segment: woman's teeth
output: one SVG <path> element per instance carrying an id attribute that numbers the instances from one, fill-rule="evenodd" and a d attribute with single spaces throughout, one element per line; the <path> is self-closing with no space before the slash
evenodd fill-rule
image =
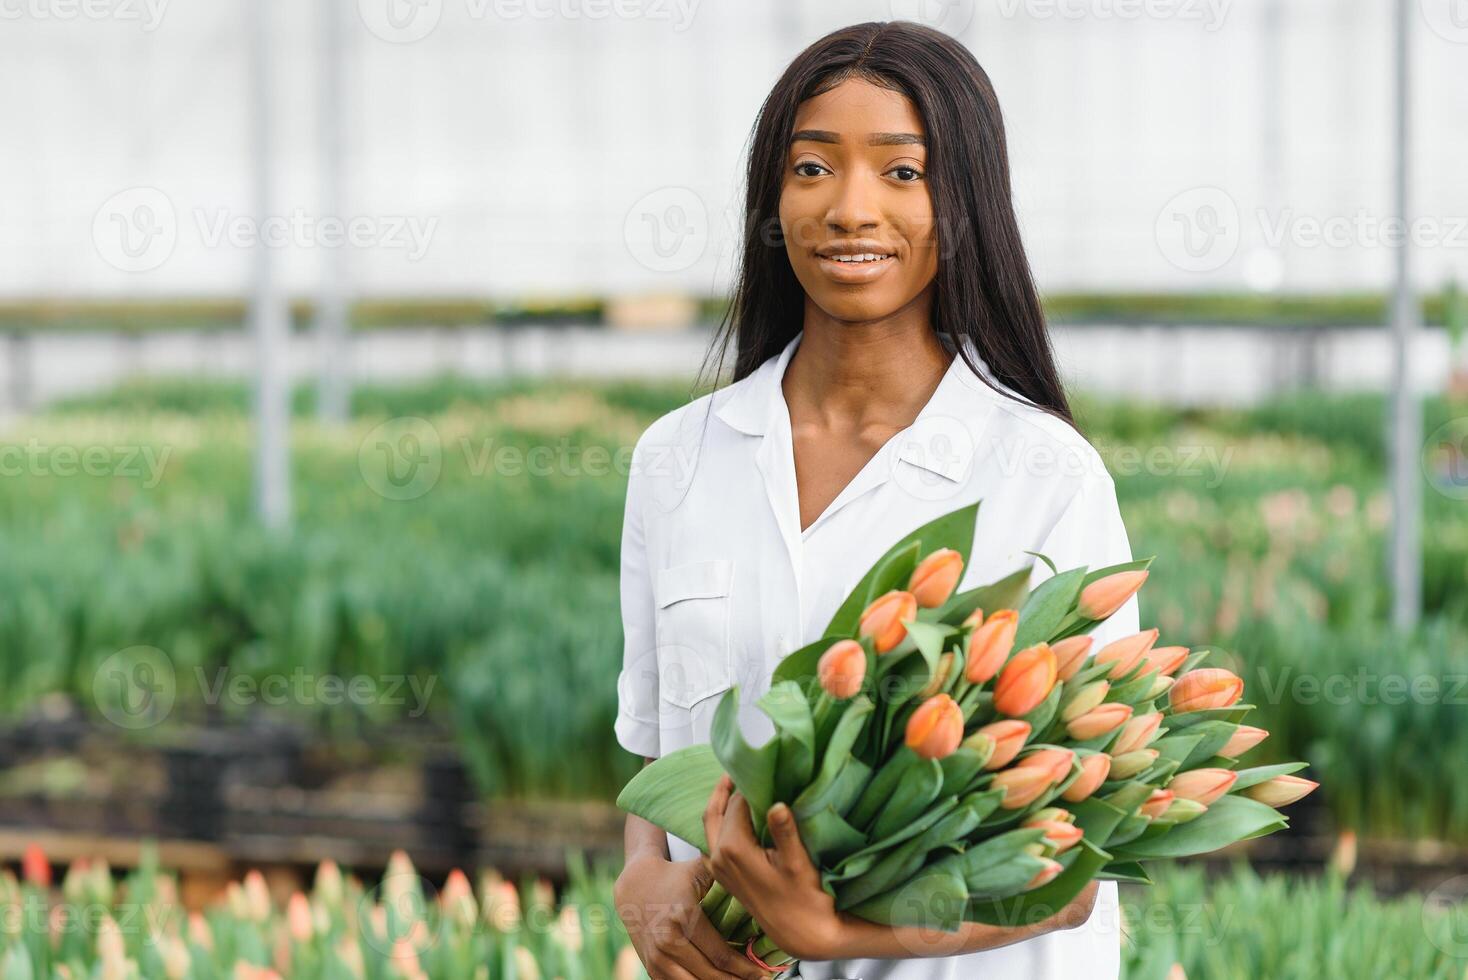
<path id="1" fill-rule="evenodd" d="M 831 260 L 850 263 L 869 262 L 882 260 L 892 257 L 888 255 L 880 255 L 873 253 L 866 253 L 862 254 L 841 254 L 828 256 Z"/>

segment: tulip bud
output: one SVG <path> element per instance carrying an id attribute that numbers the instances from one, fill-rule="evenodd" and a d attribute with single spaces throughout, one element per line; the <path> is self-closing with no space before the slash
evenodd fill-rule
<path id="1" fill-rule="evenodd" d="M 980 759 L 979 766 L 985 767 L 994 754 L 996 747 L 995 740 L 989 735 L 981 731 L 977 731 L 961 742 L 961 747 L 973 751 Z"/>
<path id="2" fill-rule="evenodd" d="M 1137 750 L 1113 757 L 1110 769 L 1110 779 L 1129 779 L 1149 769 L 1160 755 L 1159 750 L 1147 748 Z"/>
<path id="3" fill-rule="evenodd" d="M 1144 655 L 1144 659 L 1150 670 L 1155 670 L 1163 676 L 1170 676 L 1184 663 L 1191 651 L 1189 647 L 1173 645 L 1149 649 Z"/>
<path id="4" fill-rule="evenodd" d="M 1113 702 L 1101 704 L 1066 724 L 1066 730 L 1072 739 L 1083 741 L 1099 737 L 1118 728 L 1131 718 L 1133 709 L 1130 705 Z"/>
<path id="5" fill-rule="evenodd" d="M 1004 795 L 999 806 L 1004 809 L 1020 809 L 1030 804 L 1052 785 L 1051 773 L 1047 769 L 1036 767 L 1015 767 L 998 772 L 994 777 L 990 787 L 1004 789 Z"/>
<path id="6" fill-rule="evenodd" d="M 1080 615 L 1090 620 L 1103 620 L 1110 616 L 1138 591 L 1149 575 L 1146 569 L 1112 573 L 1089 584 L 1081 591 L 1077 608 Z"/>
<path id="7" fill-rule="evenodd" d="M 925 699 L 939 692 L 945 685 L 952 670 L 954 659 L 954 653 L 950 651 L 942 654 L 939 659 L 938 663 L 929 680 L 917 695 L 917 699 Z"/>
<path id="8" fill-rule="evenodd" d="M 328 905 L 334 908 L 339 907 L 343 897 L 344 886 L 341 872 L 339 866 L 333 861 L 328 859 L 322 861 L 318 866 L 315 877 L 314 890 L 317 896 Z"/>
<path id="9" fill-rule="evenodd" d="M 822 655 L 818 663 L 818 677 L 821 688 L 834 699 L 845 700 L 855 696 L 860 690 L 865 677 L 867 666 L 866 652 L 856 640 L 844 639 L 833 643 Z"/>
<path id="10" fill-rule="evenodd" d="M 1064 706 L 1061 711 L 1061 718 L 1063 722 L 1070 722 L 1085 714 L 1102 703 L 1109 692 L 1110 686 L 1106 680 L 1098 680 L 1090 683 L 1081 688 Z"/>
<path id="11" fill-rule="evenodd" d="M 1098 663 L 1110 663 L 1112 667 L 1108 676 L 1119 679 L 1132 671 L 1151 647 L 1157 638 L 1159 631 L 1155 628 L 1126 636 L 1109 643 L 1098 651 L 1093 662 Z"/>
<path id="12" fill-rule="evenodd" d="M 1045 831 L 1045 839 L 1054 854 L 1060 854 L 1080 841 L 1084 835 L 1082 829 L 1067 821 L 1055 819 L 1041 819 L 1038 813 L 1021 824 L 1026 828 L 1039 828 Z"/>
<path id="13" fill-rule="evenodd" d="M 1140 813 L 1149 818 L 1155 819 L 1163 815 L 1172 804 L 1175 796 L 1171 790 L 1155 788 L 1147 800 L 1140 808 Z"/>
<path id="14" fill-rule="evenodd" d="M 1075 752 L 1067 748 L 1048 748 L 1038 750 L 1024 757 L 1017 765 L 1018 767 L 1042 769 L 1050 774 L 1051 782 L 1060 782 L 1069 775 L 1075 758 Z"/>
<path id="15" fill-rule="evenodd" d="M 49 888 L 52 882 L 52 871 L 51 866 L 44 852 L 38 843 L 32 842 L 24 848 L 21 863 L 23 881 L 43 889 Z"/>
<path id="16" fill-rule="evenodd" d="M 993 752 L 984 766 L 985 770 L 992 771 L 1000 769 L 1009 764 L 1017 755 L 1031 734 L 1031 727 L 1029 723 L 1018 719 L 1005 719 L 984 726 L 977 730 L 975 735 L 983 734 L 993 740 L 994 744 Z"/>
<path id="17" fill-rule="evenodd" d="M 1191 799 L 1174 798 L 1158 820 L 1171 825 L 1180 825 L 1191 821 L 1206 812 L 1207 805 Z"/>
<path id="18" fill-rule="evenodd" d="M 1170 690 L 1175 685 L 1175 678 L 1159 674 L 1153 678 L 1153 682 L 1144 696 L 1142 701 L 1150 701 L 1154 700 Z"/>
<path id="19" fill-rule="evenodd" d="M 1065 801 L 1073 803 L 1080 802 L 1090 797 L 1109 776 L 1111 765 L 1111 757 L 1104 753 L 1096 753 L 1083 757 L 1080 761 L 1081 773 L 1061 795 Z"/>
<path id="20" fill-rule="evenodd" d="M 1161 712 L 1154 711 L 1132 717 L 1111 745 L 1109 749 L 1114 758 L 1145 747 L 1155 738 L 1162 720 Z"/>
<path id="21" fill-rule="evenodd" d="M 965 677 L 968 682 L 975 685 L 985 683 L 995 675 L 1005 663 L 1012 649 L 1017 628 L 1018 614 L 1015 610 L 1001 608 L 969 634 L 966 652 Z"/>
<path id="22" fill-rule="evenodd" d="M 1037 873 L 1026 886 L 1026 890 L 1035 889 L 1048 883 L 1058 876 L 1063 869 L 1063 865 L 1051 858 L 1041 859 L 1046 862 L 1045 867 Z"/>
<path id="23" fill-rule="evenodd" d="M 862 613 L 859 622 L 859 636 L 873 638 L 875 651 L 879 654 L 888 652 L 900 644 L 907 634 L 906 623 L 915 619 L 917 610 L 917 601 L 911 593 L 893 590 L 877 598 Z"/>
<path id="24" fill-rule="evenodd" d="M 1241 724 L 1236 729 L 1229 739 L 1217 754 L 1223 758 L 1234 759 L 1261 743 L 1269 734 L 1265 729 Z"/>
<path id="25" fill-rule="evenodd" d="M 291 894 L 288 901 L 286 915 L 288 930 L 293 940 L 298 943 L 306 943 L 311 940 L 314 930 L 311 911 L 306 896 L 297 890 Z"/>
<path id="26" fill-rule="evenodd" d="M 922 759 L 941 759 L 953 753 L 962 741 L 964 720 L 960 707 L 947 693 L 936 695 L 923 702 L 910 718 L 906 730 L 906 745 Z"/>
<path id="27" fill-rule="evenodd" d="M 1093 643 L 1093 637 L 1086 635 L 1079 635 L 1062 639 L 1050 645 L 1057 656 L 1057 675 L 1060 680 L 1070 680 L 1081 668 Z"/>
<path id="28" fill-rule="evenodd" d="M 1043 642 L 1019 652 L 1002 669 L 995 683 L 993 706 L 998 713 L 1013 717 L 1024 715 L 1034 709 L 1048 696 L 1056 681 L 1057 667 L 1055 655 L 1048 645 Z"/>
<path id="29" fill-rule="evenodd" d="M 964 558 L 954 549 L 943 548 L 932 552 L 917 565 L 909 581 L 908 591 L 915 597 L 918 606 L 925 608 L 935 608 L 945 604 L 960 580 Z"/>
<path id="30" fill-rule="evenodd" d="M 451 921 L 465 928 L 471 928 L 478 917 L 479 912 L 469 881 L 462 870 L 455 868 L 450 871 L 440 895 L 440 903 L 447 918 Z"/>
<path id="31" fill-rule="evenodd" d="M 1242 795 L 1272 807 L 1281 807 L 1297 801 L 1307 795 L 1318 786 L 1318 782 L 1291 775 L 1280 775 L 1240 791 Z"/>
<path id="32" fill-rule="evenodd" d="M 1031 825 L 1036 821 L 1056 821 L 1068 823 L 1074 823 L 1075 815 L 1068 810 L 1062 807 L 1053 806 L 1037 811 L 1029 817 L 1025 825 Z"/>
<path id="33" fill-rule="evenodd" d="M 1237 779 L 1238 773 L 1230 770 L 1210 767 L 1191 770 L 1179 773 L 1170 780 L 1167 787 L 1180 799 L 1193 800 L 1206 806 L 1211 804 L 1226 793 L 1233 785 Z"/>
<path id="34" fill-rule="evenodd" d="M 1188 672 L 1178 679 L 1170 692 L 1170 705 L 1173 712 L 1178 713 L 1227 707 L 1237 702 L 1243 694 L 1243 681 L 1230 671 L 1220 668 L 1200 668 Z"/>

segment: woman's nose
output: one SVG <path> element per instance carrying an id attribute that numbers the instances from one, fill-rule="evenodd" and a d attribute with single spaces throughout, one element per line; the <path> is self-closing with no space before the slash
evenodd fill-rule
<path id="1" fill-rule="evenodd" d="M 836 196 L 831 202 L 825 217 L 827 225 L 833 230 L 849 234 L 876 227 L 878 222 L 874 191 L 870 181 L 860 176 L 848 176 L 834 182 Z"/>

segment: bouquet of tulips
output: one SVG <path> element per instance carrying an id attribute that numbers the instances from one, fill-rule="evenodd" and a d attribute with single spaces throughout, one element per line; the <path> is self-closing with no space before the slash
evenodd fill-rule
<path id="1" fill-rule="evenodd" d="M 1057 913 L 1094 878 L 1149 882 L 1142 862 L 1207 853 L 1287 826 L 1277 808 L 1299 799 L 1318 784 L 1293 775 L 1304 762 L 1239 769 L 1237 757 L 1266 737 L 1266 731 L 1241 724 L 1243 681 L 1227 669 L 1201 666 L 1209 651 L 1158 645 L 1156 628 L 1121 638 L 1092 653 L 1089 631 L 1116 612 L 1144 583 L 1150 558 L 1104 568 L 1058 571 L 1030 592 L 1028 567 L 988 586 L 955 593 L 974 533 L 977 502 L 924 525 L 891 548 L 845 600 L 820 640 L 785 657 L 758 705 L 774 723 L 775 734 L 762 746 L 750 746 L 737 725 L 738 688 L 725 692 L 712 721 L 711 743 L 677 750 L 640 771 L 620 793 L 618 804 L 707 852 L 701 816 L 714 786 L 725 772 L 747 800 L 757 835 L 768 844 L 766 813 L 778 801 L 792 808 L 802 839 L 838 909 L 877 923 L 956 930 L 967 920 L 1014 927 Z M 761 966 L 778 969 L 790 963 L 733 896 L 715 883 L 702 905 L 720 933 Z"/>

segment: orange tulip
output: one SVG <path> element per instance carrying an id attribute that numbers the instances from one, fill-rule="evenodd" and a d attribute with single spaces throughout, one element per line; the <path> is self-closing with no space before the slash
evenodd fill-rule
<path id="1" fill-rule="evenodd" d="M 1114 756 L 1112 760 L 1110 777 L 1114 779 L 1129 779 L 1136 776 L 1150 768 L 1160 754 L 1159 750 L 1146 748 Z"/>
<path id="2" fill-rule="evenodd" d="M 1154 711 L 1135 716 L 1129 720 L 1109 749 L 1113 757 L 1144 748 L 1151 742 L 1156 735 L 1162 720 L 1161 713 Z"/>
<path id="3" fill-rule="evenodd" d="M 52 868 L 42 848 L 36 842 L 31 842 L 24 848 L 21 861 L 21 867 L 23 880 L 28 883 L 44 889 L 49 887 L 52 882 Z"/>
<path id="4" fill-rule="evenodd" d="M 963 739 L 964 719 L 959 705 L 947 693 L 934 696 L 923 702 L 910 718 L 906 730 L 906 744 L 915 753 L 923 759 L 942 759 L 954 752 Z"/>
<path id="5" fill-rule="evenodd" d="M 1148 570 L 1135 570 L 1114 573 L 1092 582 L 1081 591 L 1078 604 L 1078 612 L 1087 619 L 1102 620 L 1110 616 L 1138 591 L 1148 576 Z"/>
<path id="6" fill-rule="evenodd" d="M 1159 674 L 1155 674 L 1151 685 L 1142 700 L 1150 702 L 1168 692 L 1175 685 L 1175 678 Z"/>
<path id="7" fill-rule="evenodd" d="M 909 581 L 908 589 L 920 607 L 935 608 L 944 604 L 957 586 L 963 569 L 963 558 L 957 551 L 945 548 L 932 552 L 917 565 Z"/>
<path id="8" fill-rule="evenodd" d="M 1272 807 L 1281 807 L 1295 802 L 1311 792 L 1318 786 L 1318 782 L 1291 775 L 1281 775 L 1242 790 L 1240 794 Z"/>
<path id="9" fill-rule="evenodd" d="M 1046 769 L 1039 767 L 1015 767 L 996 773 L 990 787 L 1004 789 L 1004 795 L 999 806 L 1004 809 L 1019 809 L 1030 804 L 1052 785 L 1051 773 Z"/>
<path id="10" fill-rule="evenodd" d="M 1141 814 L 1154 819 L 1163 815 L 1172 803 L 1175 795 L 1171 790 L 1158 788 L 1153 790 L 1147 801 L 1143 803 L 1140 809 Z"/>
<path id="11" fill-rule="evenodd" d="M 968 638 L 965 668 L 965 678 L 971 684 L 982 684 L 992 678 L 1005 663 L 1012 649 L 1017 628 L 1018 612 L 1011 609 L 1001 609 L 977 626 Z"/>
<path id="12" fill-rule="evenodd" d="M 1017 719 L 1004 719 L 982 727 L 976 731 L 975 735 L 984 735 L 993 741 L 993 751 L 983 768 L 990 771 L 1001 769 L 1016 757 L 1031 733 L 1030 723 Z"/>
<path id="13" fill-rule="evenodd" d="M 1111 765 L 1111 757 L 1104 753 L 1095 753 L 1081 758 L 1081 773 L 1071 785 L 1061 794 L 1061 798 L 1071 803 L 1080 802 L 1091 796 L 1108 777 Z"/>
<path id="14" fill-rule="evenodd" d="M 1062 722 L 1069 722 L 1085 714 L 1102 703 L 1109 692 L 1110 686 L 1106 680 L 1098 680 L 1087 684 L 1066 701 L 1060 715 Z"/>
<path id="15" fill-rule="evenodd" d="M 846 639 L 833 643 L 822 655 L 818 663 L 819 684 L 825 692 L 837 700 L 844 700 L 855 696 L 860 690 L 865 677 L 867 667 L 866 652 L 856 640 Z"/>
<path id="16" fill-rule="evenodd" d="M 1239 725 L 1224 746 L 1218 751 L 1218 755 L 1225 758 L 1234 759 L 1261 743 L 1269 734 L 1266 729 L 1245 725 Z"/>
<path id="17" fill-rule="evenodd" d="M 1076 755 L 1073 750 L 1064 748 L 1049 748 L 1036 751 L 1028 755 L 1017 763 L 1017 767 L 1039 769 L 1049 773 L 1051 782 L 1060 782 L 1069 775 Z"/>
<path id="18" fill-rule="evenodd" d="M 861 615 L 859 623 L 859 636 L 873 638 L 875 650 L 879 654 L 888 652 L 897 646 L 907 635 L 906 623 L 916 618 L 917 604 L 915 597 L 909 592 L 893 590 L 873 601 Z"/>
<path id="19" fill-rule="evenodd" d="M 1077 635 L 1060 640 L 1051 645 L 1057 657 L 1057 675 L 1060 680 L 1070 680 L 1081 668 L 1093 643 L 1093 637 L 1086 635 Z"/>
<path id="20" fill-rule="evenodd" d="M 1108 676 L 1118 679 L 1132 671 L 1155 642 L 1159 631 L 1155 628 L 1126 636 L 1107 644 L 1095 655 L 1094 662 L 1113 664 Z"/>
<path id="21" fill-rule="evenodd" d="M 1238 775 L 1235 771 L 1219 768 L 1200 768 L 1180 773 L 1170 780 L 1167 788 L 1171 789 L 1177 798 L 1195 801 L 1206 806 L 1211 804 L 1226 793 L 1232 787 Z"/>
<path id="22" fill-rule="evenodd" d="M 1082 839 L 1083 835 L 1082 829 L 1062 820 L 1050 819 L 1038 820 L 1033 818 L 1021 825 L 1027 828 L 1039 828 L 1045 831 L 1045 839 L 1056 854 L 1062 853 Z"/>
<path id="23" fill-rule="evenodd" d="M 1170 676 L 1181 666 L 1191 652 L 1189 647 L 1173 645 L 1153 648 L 1146 651 L 1143 656 L 1149 670 L 1154 670 L 1164 676 Z"/>
<path id="24" fill-rule="evenodd" d="M 1014 717 L 1025 714 L 1032 710 L 1048 696 L 1056 681 L 1057 671 L 1056 657 L 1048 645 L 1043 642 L 1019 652 L 1004 665 L 995 684 L 993 706 L 1001 714 Z"/>
<path id="25" fill-rule="evenodd" d="M 296 891 L 291 894 L 288 901 L 286 918 L 289 932 L 292 938 L 299 943 L 309 942 L 314 933 L 312 914 L 308 900 L 303 893 Z"/>
<path id="26" fill-rule="evenodd" d="M 1063 869 L 1063 865 L 1053 859 L 1043 858 L 1045 865 L 1026 885 L 1026 890 L 1035 889 L 1051 881 L 1060 874 Z"/>
<path id="27" fill-rule="evenodd" d="M 1099 737 L 1126 723 L 1132 717 L 1133 707 L 1122 703 L 1110 702 L 1099 705 L 1088 712 L 1066 723 L 1066 729 L 1070 737 L 1078 741 L 1084 741 Z"/>
<path id="28" fill-rule="evenodd" d="M 1199 710 L 1221 708 L 1231 706 L 1241 698 L 1243 691 L 1243 682 L 1238 676 L 1223 668 L 1203 668 L 1190 671 L 1178 679 L 1169 693 L 1171 709 L 1175 714 Z"/>

